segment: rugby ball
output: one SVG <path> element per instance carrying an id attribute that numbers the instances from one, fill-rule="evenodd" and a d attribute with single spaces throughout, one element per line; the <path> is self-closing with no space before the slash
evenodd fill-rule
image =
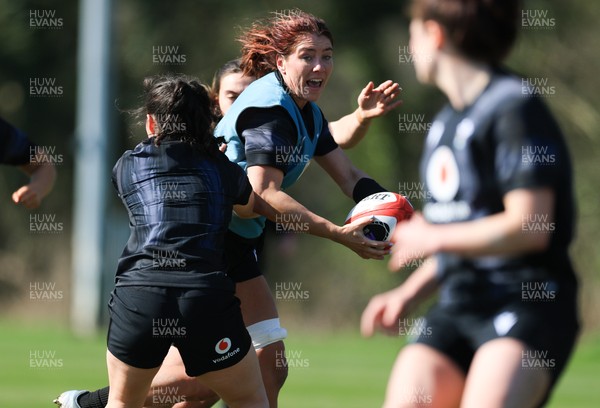
<path id="1" fill-rule="evenodd" d="M 402 195 L 390 192 L 379 192 L 366 197 L 356 204 L 351 210 L 345 220 L 345 225 L 366 218 L 373 218 L 373 222 L 365 226 L 363 229 L 364 234 L 370 239 L 378 241 L 388 241 L 398 223 L 411 217 L 414 211 L 413 207 L 406 197 Z"/>

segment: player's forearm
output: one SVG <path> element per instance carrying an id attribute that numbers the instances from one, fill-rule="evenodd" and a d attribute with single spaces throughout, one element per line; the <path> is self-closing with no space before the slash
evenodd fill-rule
<path id="1" fill-rule="evenodd" d="M 370 122 L 370 118 L 365 118 L 361 113 L 360 109 L 358 109 L 353 112 L 340 118 L 339 120 L 329 123 L 329 128 L 332 135 L 337 144 L 342 148 L 345 149 L 351 148 L 358 144 L 364 137 L 368 130 Z"/>
<path id="2" fill-rule="evenodd" d="M 528 230 L 524 225 L 522 220 L 511 217 L 504 213 L 500 213 L 477 220 L 468 222 L 442 225 L 436 225 L 433 233 L 438 241 L 439 252 L 449 252 L 467 257 L 490 256 L 503 256 L 520 255 L 526 253 L 540 251 L 547 247 L 551 234 L 547 232 Z"/>
<path id="3" fill-rule="evenodd" d="M 439 284 L 436 275 L 437 267 L 437 263 L 434 257 L 430 257 L 425 259 L 419 268 L 413 272 L 411 274 L 403 284 L 398 288 L 399 294 L 409 301 L 410 308 L 414 307 L 424 300 L 431 296 L 437 289 Z"/>
<path id="4" fill-rule="evenodd" d="M 336 225 L 324 218 L 312 212 L 281 190 L 264 190 L 260 194 L 264 201 L 276 211 L 275 223 L 278 230 L 282 232 L 300 232 L 330 239 L 338 242 L 338 238 L 340 227 Z"/>

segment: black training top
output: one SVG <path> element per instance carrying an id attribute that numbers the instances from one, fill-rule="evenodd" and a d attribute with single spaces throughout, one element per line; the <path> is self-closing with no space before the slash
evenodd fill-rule
<path id="1" fill-rule="evenodd" d="M 29 163 L 31 154 L 35 147 L 21 131 L 14 127 L 0 117 L 0 164 L 19 165 L 24 165 Z"/>
<path id="2" fill-rule="evenodd" d="M 139 144 L 134 150 L 125 152 L 113 168 L 113 183 L 129 214 L 131 235 L 119 260 L 116 276 L 116 285 L 146 285 L 170 287 L 216 288 L 229 287 L 231 283 L 225 274 L 224 239 L 231 217 L 233 204 L 247 204 L 252 188 L 242 169 L 219 153 L 217 158 L 211 158 L 181 141 L 164 141 L 157 147 L 151 138 Z"/>
<path id="3" fill-rule="evenodd" d="M 555 195 L 555 214 L 552 222 L 547 214 L 523 214 L 522 227 L 524 232 L 543 232 L 551 234 L 551 243 L 545 252 L 513 257 L 491 256 L 469 259 L 449 254 L 438 255 L 439 277 L 443 281 L 441 303 L 477 303 L 520 293 L 523 284 L 530 281 L 553 280 L 560 284 L 575 285 L 574 274 L 567 251 L 573 236 L 575 209 L 573 191 L 571 162 L 565 140 L 554 118 L 541 100 L 532 96 L 520 79 L 503 72 L 496 72 L 485 90 L 472 105 L 459 112 L 448 105 L 437 115 L 430 129 L 421 163 L 421 175 L 428 191 L 429 200 L 423 210 L 425 218 L 432 223 L 447 223 L 474 220 L 503 211 L 503 195 L 514 189 L 552 188 Z"/>

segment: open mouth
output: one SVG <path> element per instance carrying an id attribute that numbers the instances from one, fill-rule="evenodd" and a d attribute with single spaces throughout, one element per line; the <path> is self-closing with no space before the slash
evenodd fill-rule
<path id="1" fill-rule="evenodd" d="M 311 79 L 306 81 L 309 88 L 319 88 L 322 86 L 323 80 L 321 79 Z"/>

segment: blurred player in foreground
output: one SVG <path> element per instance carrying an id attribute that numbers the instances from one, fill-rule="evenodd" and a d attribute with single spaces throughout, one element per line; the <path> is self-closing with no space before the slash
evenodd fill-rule
<path id="1" fill-rule="evenodd" d="M 519 28 L 520 2 L 516 0 L 413 0 L 410 42 L 418 81 L 436 86 L 449 98 L 449 103 L 436 117 L 427 136 L 421 164 L 421 176 L 432 199 L 412 219 L 399 225 L 394 236 L 395 244 L 389 266 L 394 271 L 424 256 L 424 262 L 400 287 L 374 297 L 363 312 L 361 332 L 368 337 L 378 330 L 415 334 L 418 338 L 401 350 L 389 379 L 384 407 L 461 407 L 465 408 L 538 407 L 544 404 L 573 350 L 579 328 L 577 309 L 577 280 L 567 251 L 573 236 L 575 217 L 571 163 L 563 135 L 549 110 L 519 78 L 500 68 L 516 37 Z M 422 319 L 406 319 L 407 314 L 439 288 L 439 300 Z"/>
<path id="2" fill-rule="evenodd" d="M 29 209 L 34 209 L 39 207 L 43 198 L 49 194 L 53 187 L 56 176 L 56 171 L 51 160 L 46 154 L 39 150 L 37 146 L 28 140 L 24 134 L 16 128 L 0 118 L 0 164 L 4 164 L 17 166 L 26 174 L 30 177 L 30 182 L 20 188 L 12 194 L 12 199 L 14 203 L 22 205 Z"/>

